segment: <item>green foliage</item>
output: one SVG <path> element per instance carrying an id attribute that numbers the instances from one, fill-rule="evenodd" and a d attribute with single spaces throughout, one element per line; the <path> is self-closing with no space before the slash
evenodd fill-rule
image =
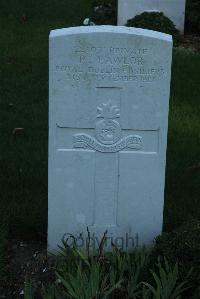
<path id="1" fill-rule="evenodd" d="M 116 298 L 139 299 L 181 299 L 180 295 L 186 291 L 184 287 L 186 283 L 185 278 L 180 281 L 177 263 L 173 266 L 165 257 L 161 263 L 161 258 L 157 258 L 152 265 L 155 270 L 150 270 L 150 261 L 152 264 L 152 258 L 150 252 L 143 249 L 135 251 L 131 253 L 121 252 L 115 248 L 110 252 L 103 253 L 93 256 L 75 247 L 70 248 L 64 242 L 64 247 L 60 246 L 60 253 L 57 257 L 58 261 L 56 274 L 57 278 L 54 285 L 44 288 L 41 293 L 43 299 L 112 299 Z M 33 292 L 31 287 L 28 283 L 27 287 L 26 296 L 33 296 Z M 32 297 L 25 297 L 25 299 L 32 299 Z M 69 259 L 71 262 L 70 266 L 68 265 Z M 152 279 L 149 275 L 152 274 Z"/>
<path id="2" fill-rule="evenodd" d="M 184 281 L 178 284 L 178 267 L 177 262 L 172 268 L 166 258 L 164 258 L 164 268 L 162 265 L 159 259 L 157 265 L 158 269 L 158 273 L 157 275 L 154 271 L 150 271 L 155 281 L 156 285 L 155 287 L 154 287 L 148 283 L 142 283 L 152 292 L 153 296 L 153 299 L 179 299 L 181 298 L 181 294 L 187 289 L 183 287 L 186 285 L 186 281 Z"/>
<path id="3" fill-rule="evenodd" d="M 117 21 L 117 0 L 93 0 L 92 9 L 92 13 L 91 18 L 94 23 L 98 25 L 108 25 L 106 24 L 112 25 L 116 25 Z"/>
<path id="4" fill-rule="evenodd" d="M 137 296 L 141 294 L 141 282 L 144 278 L 145 276 L 145 272 L 148 273 L 149 256 L 149 252 L 148 252 L 144 249 L 140 251 L 136 251 L 132 254 L 126 254 L 127 268 L 127 289 L 128 297 L 131 298 L 137 298 Z"/>
<path id="5" fill-rule="evenodd" d="M 60 290 L 59 292 L 58 289 L 56 285 L 52 285 L 47 287 L 45 287 L 47 288 L 43 287 L 41 292 L 42 298 L 43 299 L 65 299 L 63 298 L 67 299 L 67 297 L 64 297 L 64 293 Z"/>
<path id="6" fill-rule="evenodd" d="M 50 285 L 52 286 L 44 287 L 43 287 L 41 291 L 41 295 L 42 299 L 68 299 L 68 297 L 64 296 L 64 292 L 63 294 L 62 290 L 59 291 L 56 285 Z M 24 293 L 24 299 L 33 299 L 37 298 L 31 283 L 32 282 L 25 282 Z"/>
<path id="7" fill-rule="evenodd" d="M 1 167 L 0 176 L 0 187 L 1 191 L 0 204 L 0 270 L 3 259 L 3 249 L 7 233 L 7 228 L 2 220 L 1 210 L 7 217 L 9 231 L 13 233 L 15 239 L 18 234 L 30 237 L 36 231 L 46 231 L 47 215 L 47 168 L 48 112 L 48 38 L 50 30 L 70 26 L 81 25 L 84 18 L 90 14 L 91 6 L 91 1 L 73 0 L 8 0 L 0 2 L 0 80 L 1 84 L 0 93 L 0 117 L 1 121 L 0 130 L 0 163 Z M 13 130 L 17 127 L 25 128 L 14 135 Z"/>
<path id="8" fill-rule="evenodd" d="M 62 261 L 58 266 L 57 276 L 61 283 L 65 292 L 66 296 L 75 299 L 106 299 L 113 291 L 121 286 L 122 280 L 118 278 L 111 265 L 107 266 L 101 258 L 101 254 L 94 257 L 87 252 L 82 251 L 75 246 L 72 248 L 69 247 L 66 242 L 62 241 L 63 245 L 59 247 Z M 69 265 L 69 260 L 71 261 Z"/>
<path id="9" fill-rule="evenodd" d="M 142 299 L 152 299 L 152 293 L 150 289 L 146 286 L 145 285 L 143 282 L 142 293 Z"/>
<path id="10" fill-rule="evenodd" d="M 200 112 L 200 103 L 199 99 L 200 89 L 199 79 L 200 67 L 200 55 L 194 54 L 191 50 L 187 50 L 183 48 L 175 48 L 173 52 L 172 77 L 171 84 L 171 89 L 168 138 L 165 195 L 164 224 L 164 230 L 169 231 L 192 219 L 200 219 L 200 203 L 199 199 L 200 189 L 200 169 L 199 165 L 200 161 L 199 157 L 200 139 L 199 140 L 200 124 L 199 118 Z"/>
<path id="11" fill-rule="evenodd" d="M 198 0 L 187 0 L 186 3 L 186 30 L 188 30 L 190 32 L 196 33 L 200 33 L 200 1 Z"/>
<path id="12" fill-rule="evenodd" d="M 24 284 L 24 299 L 34 299 L 34 292 L 31 282 L 30 282 L 26 280 Z"/>
<path id="13" fill-rule="evenodd" d="M 141 14 L 136 16 L 132 19 L 128 20 L 126 25 L 130 27 L 135 27 L 153 30 L 155 31 L 159 31 L 165 33 L 173 35 L 174 39 L 178 37 L 178 31 L 172 21 L 168 18 L 161 12 L 145 12 Z"/>
<path id="14" fill-rule="evenodd" d="M 77 265 L 77 270 L 74 276 L 70 272 L 64 277 L 57 273 L 58 278 L 60 279 L 63 286 L 70 298 L 79 299 L 94 299 L 92 298 L 101 299 L 106 299 L 115 289 L 120 287 L 121 282 L 119 281 L 112 285 L 109 283 L 109 279 L 110 273 L 106 274 L 101 267 L 102 266 L 94 261 L 92 263 L 90 260 L 90 264 L 88 268 L 83 268 L 81 263 Z"/>
<path id="15" fill-rule="evenodd" d="M 69 281 L 69 272 L 70 274 L 70 280 L 72 277 L 76 277 L 77 284 L 81 288 L 79 280 L 82 281 L 88 279 L 91 274 L 94 278 L 96 276 L 90 273 L 91 270 L 95 272 L 95 268 L 90 267 L 96 265 L 99 270 L 97 273 L 102 276 L 102 282 L 105 278 L 106 285 L 110 285 L 110 289 L 112 292 L 117 289 L 121 286 L 120 291 L 122 294 L 126 293 L 130 298 L 141 294 L 141 283 L 145 276 L 145 272 L 148 273 L 149 251 L 143 249 L 139 250 L 135 250 L 131 253 L 121 252 L 115 246 L 111 252 L 104 253 L 103 250 L 99 250 L 99 254 L 94 257 L 90 255 L 88 250 L 84 252 L 76 247 L 70 248 L 64 240 L 62 240 L 62 246 L 59 246 L 59 253 L 62 258 L 63 259 L 59 259 L 59 262 L 57 266 L 58 272 L 62 274 L 62 277 L 65 277 L 65 281 Z M 84 271 L 86 273 L 86 277 L 83 279 L 81 275 Z M 84 290 L 85 288 L 86 281 L 82 287 Z M 89 284 L 95 285 L 95 283 L 91 281 Z M 96 284 L 96 289 L 98 289 L 98 283 Z M 98 278 L 96 281 L 98 282 Z"/>
<path id="16" fill-rule="evenodd" d="M 5 247 L 6 241 L 8 230 L 8 222 L 6 210 L 1 207 L 3 209 L 0 212 L 0 277 L 3 273 L 4 259 Z"/>
<path id="17" fill-rule="evenodd" d="M 179 265 L 180 279 L 184 280 L 186 276 L 191 289 L 187 292 L 192 293 L 196 291 L 200 296 L 200 233 L 200 221 L 192 221 L 180 227 L 180 228 L 169 233 L 166 233 L 161 236 L 157 238 L 156 245 L 153 253 L 155 256 L 159 255 L 166 256 L 171 264 L 178 262 Z"/>

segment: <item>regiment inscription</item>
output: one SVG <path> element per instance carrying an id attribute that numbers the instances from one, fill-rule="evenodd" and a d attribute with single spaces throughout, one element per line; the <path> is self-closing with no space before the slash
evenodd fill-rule
<path id="1" fill-rule="evenodd" d="M 165 73 L 163 65 L 155 66 L 147 64 L 151 50 L 149 49 L 126 48 L 102 47 L 92 46 L 84 48 L 79 47 L 75 46 L 73 50 L 74 57 L 76 61 L 76 64 L 60 65 L 56 65 L 56 72 L 64 72 L 66 80 L 79 81 L 88 81 L 91 79 L 98 81 L 129 81 L 150 82 L 161 79 Z"/>

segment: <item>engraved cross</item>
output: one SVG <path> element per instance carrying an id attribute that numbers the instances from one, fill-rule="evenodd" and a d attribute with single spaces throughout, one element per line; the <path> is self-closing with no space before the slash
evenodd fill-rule
<path id="1" fill-rule="evenodd" d="M 121 88 L 102 88 L 97 88 L 97 101 L 96 110 L 97 108 L 96 119 L 95 132 L 94 136 L 83 133 L 78 133 L 73 136 L 74 140 L 73 144 L 74 148 L 91 149 L 95 151 L 95 196 L 93 226 L 117 227 L 117 218 L 118 198 L 119 178 L 120 175 L 119 170 L 119 152 L 124 149 L 140 150 L 142 147 L 142 137 L 137 135 L 129 135 L 123 136 L 123 131 L 121 127 L 120 120 L 121 94 Z"/>

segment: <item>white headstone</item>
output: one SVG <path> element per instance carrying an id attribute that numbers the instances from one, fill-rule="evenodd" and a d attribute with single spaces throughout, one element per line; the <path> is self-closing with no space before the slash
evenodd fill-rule
<path id="1" fill-rule="evenodd" d="M 131 19 L 137 15 L 139 15 L 144 12 L 147 11 L 147 12 L 156 11 L 163 12 L 166 16 L 172 20 L 178 30 L 182 33 L 184 32 L 185 12 L 185 8 L 186 0 L 118 0 L 118 25 L 125 25 L 127 22 L 127 20 Z"/>
<path id="2" fill-rule="evenodd" d="M 90 27 L 77 27 L 51 31 L 50 37 L 50 78 L 49 85 L 50 89 L 49 110 L 49 206 L 48 245 L 50 250 L 54 250 L 64 234 L 71 234 L 76 236 L 79 246 L 86 245 L 87 226 L 92 240 L 92 245 L 97 249 L 98 245 L 103 234 L 107 229 L 107 241 L 106 248 L 110 248 L 111 242 L 125 250 L 133 247 L 152 244 L 153 238 L 162 232 L 167 134 L 172 42 L 171 36 L 153 31 L 124 27 L 102 26 L 92 26 Z"/>

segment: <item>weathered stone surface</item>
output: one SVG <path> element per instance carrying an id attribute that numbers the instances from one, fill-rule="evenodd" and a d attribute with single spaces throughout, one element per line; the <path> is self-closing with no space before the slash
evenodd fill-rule
<path id="1" fill-rule="evenodd" d="M 103 234 L 107 229 L 107 249 L 111 247 L 111 242 L 124 249 L 151 244 L 155 236 L 159 234 L 162 229 L 164 196 L 165 164 L 168 118 L 168 108 L 170 85 L 171 56 L 172 44 L 171 36 L 151 31 L 124 27 L 102 26 L 93 26 L 89 27 L 76 27 L 51 31 L 50 37 L 49 126 L 49 206 L 48 245 L 50 250 L 54 250 L 64 234 L 72 234 L 77 237 L 78 246 L 86 245 L 87 226 L 92 237 L 91 246 L 97 248 Z"/>
<path id="2" fill-rule="evenodd" d="M 118 25 L 125 25 L 128 19 L 130 19 L 137 15 L 138 15 L 146 11 L 157 11 L 162 12 L 169 18 L 173 21 L 177 29 L 182 33 L 184 32 L 185 12 L 185 8 L 186 0 L 118 0 Z"/>

